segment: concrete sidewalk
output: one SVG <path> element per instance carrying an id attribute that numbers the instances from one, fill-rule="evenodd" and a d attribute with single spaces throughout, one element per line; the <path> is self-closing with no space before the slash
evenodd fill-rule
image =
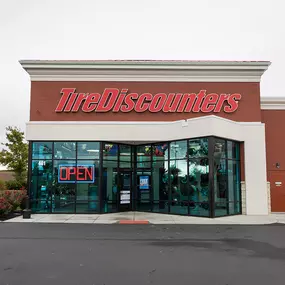
<path id="1" fill-rule="evenodd" d="M 207 224 L 212 225 L 226 224 L 241 225 L 258 225 L 280 223 L 285 225 L 285 214 L 272 214 L 264 216 L 251 216 L 245 215 L 231 216 L 212 219 L 208 218 L 171 215 L 153 213 L 131 212 L 123 212 L 125 213 L 99 214 L 36 214 L 32 215 L 32 219 L 25 219 L 21 216 L 3 222 L 6 223 L 13 223 L 17 222 L 24 223 L 51 223 L 96 224 L 108 224 L 125 223 L 134 224 L 138 223 L 161 224 L 199 224 L 203 225 Z"/>

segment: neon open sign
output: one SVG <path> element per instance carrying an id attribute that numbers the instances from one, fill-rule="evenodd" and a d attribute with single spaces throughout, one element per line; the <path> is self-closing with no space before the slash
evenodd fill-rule
<path id="1" fill-rule="evenodd" d="M 58 183 L 94 183 L 95 179 L 95 169 L 94 165 L 72 165 L 68 164 L 70 165 L 59 165 L 58 172 Z"/>

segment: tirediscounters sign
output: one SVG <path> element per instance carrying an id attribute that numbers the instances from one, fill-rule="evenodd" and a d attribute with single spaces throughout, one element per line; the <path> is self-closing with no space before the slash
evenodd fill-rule
<path id="1" fill-rule="evenodd" d="M 59 165 L 58 170 L 58 183 L 91 183 L 91 184 L 95 182 L 95 169 L 94 165 L 73 165 L 70 164 L 66 165 Z"/>
<path id="2" fill-rule="evenodd" d="M 191 112 L 198 113 L 208 113 L 212 112 L 217 113 L 221 112 L 232 113 L 238 109 L 238 104 L 241 99 L 241 94 L 237 93 L 229 94 L 224 94 L 210 93 L 208 94 L 206 90 L 201 90 L 197 93 L 158 93 L 154 94 L 150 93 L 128 93 L 128 89 L 106 88 L 102 94 L 98 93 L 77 93 L 75 88 L 62 88 L 61 93 L 61 97 L 55 110 L 55 112 L 61 113 L 70 112 L 77 112 L 80 110 L 86 113 L 95 112 L 120 112 L 127 113 L 133 111 L 140 113 L 148 111 L 154 113 L 160 112 L 169 113 L 187 113 Z"/>

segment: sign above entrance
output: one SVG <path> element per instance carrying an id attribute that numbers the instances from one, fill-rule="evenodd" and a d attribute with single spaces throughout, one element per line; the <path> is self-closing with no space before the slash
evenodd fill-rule
<path id="1" fill-rule="evenodd" d="M 241 99 L 241 94 L 237 93 L 228 94 L 224 93 L 220 94 L 214 93 L 209 93 L 205 90 L 201 90 L 197 93 L 158 93 L 154 94 L 150 93 L 138 93 L 128 92 L 128 89 L 106 88 L 102 94 L 98 93 L 76 93 L 76 88 L 62 88 L 61 92 L 62 96 L 55 110 L 55 112 L 61 113 L 82 111 L 86 113 L 95 112 L 120 112 L 127 113 L 133 111 L 140 113 L 148 111 L 152 113 L 162 112 L 165 113 L 187 113 L 191 112 L 198 113 L 208 113 L 212 112 L 217 113 L 221 112 L 232 113 L 238 109 L 238 104 Z"/>

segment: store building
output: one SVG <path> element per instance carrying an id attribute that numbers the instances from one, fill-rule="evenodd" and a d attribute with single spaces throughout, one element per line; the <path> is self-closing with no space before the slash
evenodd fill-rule
<path id="1" fill-rule="evenodd" d="M 284 100 L 260 98 L 260 81 L 270 62 L 148 61 L 27 61 L 20 62 L 31 78 L 31 94 L 30 117 L 26 130 L 26 137 L 30 144 L 29 175 L 29 191 L 33 212 L 50 213 L 106 213 L 124 211 L 147 211 L 206 217 L 215 217 L 240 214 L 263 215 L 272 211 L 285 211 L 284 173 L 285 169 L 285 153 L 281 151 L 285 140 L 285 135 L 280 133 L 285 117 Z"/>

